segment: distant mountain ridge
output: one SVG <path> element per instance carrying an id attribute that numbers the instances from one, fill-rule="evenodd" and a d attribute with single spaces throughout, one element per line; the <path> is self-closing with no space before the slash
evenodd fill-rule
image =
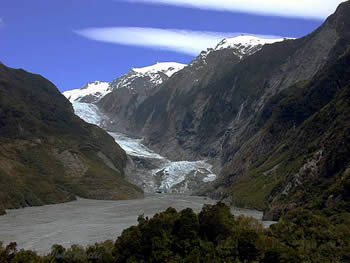
<path id="1" fill-rule="evenodd" d="M 128 73 L 117 78 L 111 82 L 95 81 L 88 83 L 79 89 L 75 89 L 63 92 L 63 93 L 71 102 L 96 103 L 101 99 L 114 90 L 121 88 L 139 89 L 145 88 L 145 84 L 141 85 L 138 82 L 140 78 L 150 82 L 152 86 L 158 86 L 188 65 L 175 62 L 157 62 L 156 64 L 149 66 L 138 68 L 132 68 Z M 288 38 L 263 38 L 247 35 L 242 35 L 232 38 L 226 38 L 219 42 L 215 48 L 209 48 L 205 51 L 201 51 L 201 55 L 193 61 L 200 60 L 205 63 L 205 58 L 212 52 L 223 50 L 232 50 L 234 55 L 238 56 L 241 59 L 246 56 L 251 55 L 260 50 L 265 45 L 286 40 Z"/>
<path id="2" fill-rule="evenodd" d="M 173 62 L 159 62 L 153 65 L 141 68 L 133 68 L 126 74 L 110 82 L 96 81 L 90 82 L 85 85 L 79 89 L 75 89 L 63 92 L 63 94 L 66 98 L 72 102 L 92 103 L 96 103 L 109 93 L 117 89 L 123 88 L 127 88 L 133 90 L 139 86 L 133 83 L 139 81 L 139 79 L 144 79 L 145 81 L 149 81 L 152 88 L 161 84 L 168 78 L 186 66 L 187 65 L 179 63 Z"/>

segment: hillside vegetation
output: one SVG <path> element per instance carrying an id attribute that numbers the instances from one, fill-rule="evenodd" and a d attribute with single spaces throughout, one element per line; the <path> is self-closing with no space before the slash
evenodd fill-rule
<path id="1" fill-rule="evenodd" d="M 56 203 L 74 200 L 76 196 L 99 199 L 120 199 L 137 198 L 142 196 L 141 190 L 125 181 L 123 172 L 126 160 L 126 154 L 106 132 L 96 126 L 87 124 L 75 115 L 71 105 L 52 83 L 40 76 L 26 72 L 20 69 L 12 69 L 0 64 L 0 208 L 0 213 L 4 213 L 4 209 Z"/>

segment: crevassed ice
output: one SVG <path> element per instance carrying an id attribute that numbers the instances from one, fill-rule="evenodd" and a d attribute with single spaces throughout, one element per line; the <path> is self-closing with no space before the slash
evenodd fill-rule
<path id="1" fill-rule="evenodd" d="M 175 185 L 185 180 L 185 175 L 186 175 L 192 172 L 197 172 L 208 173 L 206 177 L 202 181 L 205 182 L 213 181 L 216 179 L 216 175 L 211 172 L 212 165 L 208 164 L 207 162 L 202 160 L 203 161 L 193 161 L 195 162 L 186 161 L 170 162 L 163 166 L 162 168 L 153 170 L 153 175 L 163 170 L 167 176 L 163 180 L 160 186 L 160 189 L 171 189 Z"/>
<path id="2" fill-rule="evenodd" d="M 99 110 L 97 106 L 93 104 L 85 103 L 73 102 L 72 104 L 76 115 L 78 116 L 85 121 L 89 123 L 97 125 L 101 125 L 102 122 L 104 118 L 103 119 L 103 115 Z"/>

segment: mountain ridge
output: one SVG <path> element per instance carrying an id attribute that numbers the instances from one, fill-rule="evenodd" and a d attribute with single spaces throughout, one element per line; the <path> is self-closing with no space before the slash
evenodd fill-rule
<path id="1" fill-rule="evenodd" d="M 165 80 L 163 73 L 168 77 L 170 77 L 178 71 L 185 67 L 187 65 L 181 63 L 173 62 L 156 62 L 158 63 L 149 66 L 138 68 L 133 68 L 127 73 L 117 78 L 111 82 L 99 81 L 93 81 L 89 82 L 79 89 L 68 90 L 63 92 L 63 95 L 71 102 L 96 103 L 109 93 L 116 89 L 127 87 L 133 89 L 132 82 L 137 78 L 149 78 L 149 81 L 153 83 L 155 87 L 159 85 Z"/>

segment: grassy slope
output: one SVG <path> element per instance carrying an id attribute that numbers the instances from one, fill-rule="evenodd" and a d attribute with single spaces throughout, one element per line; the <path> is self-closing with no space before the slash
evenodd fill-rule
<path id="1" fill-rule="evenodd" d="M 107 199 L 115 199 L 136 198 L 142 195 L 141 190 L 125 181 L 123 177 L 123 171 L 126 160 L 126 154 L 114 141 L 108 134 L 96 126 L 88 124 L 74 115 L 71 104 L 64 98 L 53 84 L 42 77 L 19 70 L 10 69 L 0 63 L 0 184 L 0 210 L 31 205 L 38 205 L 62 202 L 75 199 L 75 195 L 90 198 Z M 110 169 L 96 153 L 102 152 L 113 164 L 116 169 Z"/>

